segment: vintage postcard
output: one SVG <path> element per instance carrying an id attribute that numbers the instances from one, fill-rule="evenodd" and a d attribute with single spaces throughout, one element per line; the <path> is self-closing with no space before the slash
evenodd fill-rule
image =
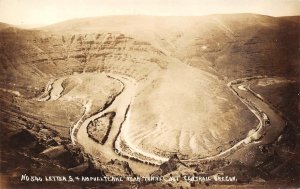
<path id="1" fill-rule="evenodd" d="M 300 0 L 82 0 L 0 0 L 0 146 L 1 153 L 0 188 L 8 189 L 107 188 L 139 188 L 143 189 L 164 188 L 300 188 Z"/>

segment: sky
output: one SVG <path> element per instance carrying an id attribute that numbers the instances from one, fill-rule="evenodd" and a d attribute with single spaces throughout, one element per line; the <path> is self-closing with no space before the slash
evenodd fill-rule
<path id="1" fill-rule="evenodd" d="M 199 16 L 212 14 L 231 13 L 254 13 L 273 16 L 281 16 L 300 15 L 300 0 L 0 0 L 0 22 L 21 26 L 41 26 L 48 25 L 67 20 L 77 18 L 113 15 L 149 15 L 170 16 L 174 15 L 179 16 Z"/>

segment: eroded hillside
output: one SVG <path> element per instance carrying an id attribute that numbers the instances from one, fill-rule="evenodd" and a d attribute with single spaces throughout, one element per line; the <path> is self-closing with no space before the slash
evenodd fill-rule
<path id="1" fill-rule="evenodd" d="M 299 17 L 278 18 L 247 14 L 239 15 L 215 15 L 204 17 L 165 17 L 135 16 L 105 17 L 73 20 L 34 30 L 26 30 L 3 24 L 0 28 L 0 54 L 1 122 L 1 130 L 11 133 L 2 140 L 22 140 L 14 135 L 24 128 L 30 132 L 20 134 L 33 138 L 32 143 L 43 144 L 32 156 L 39 156 L 53 150 L 68 150 L 71 143 L 92 156 L 79 159 L 67 169 L 73 168 L 92 160 L 92 165 L 82 171 L 91 173 L 104 170 L 105 174 L 149 174 L 154 171 L 154 167 L 142 163 L 160 164 L 176 153 L 182 161 L 203 161 L 213 157 L 224 166 L 231 162 L 240 161 L 246 164 L 251 164 L 236 149 L 240 148 L 239 142 L 245 140 L 246 151 L 253 150 L 257 141 L 267 134 L 259 132 L 265 123 L 262 123 L 263 108 L 270 108 L 244 91 L 251 91 L 250 87 L 238 84 L 250 82 L 246 79 L 229 85 L 228 81 L 253 76 L 262 76 L 266 77 L 279 76 L 294 82 L 299 81 Z M 111 159 L 128 161 L 133 170 L 122 173 L 112 171 L 114 167 L 124 166 L 122 164 L 106 163 Z M 13 144 L 11 149 L 3 148 L 4 158 L 12 154 L 17 156 Z M 267 135 L 268 140 L 276 140 L 277 134 L 283 132 L 280 123 L 275 134 Z M 12 174 L 14 167 L 9 165 L 6 171 Z M 21 146 L 25 153 L 33 149 Z M 114 115 L 107 120 L 103 119 L 109 113 Z M 258 154 L 257 157 L 263 159 L 267 156 Z M 271 115 L 277 118 L 274 112 L 269 109 Z M 228 162 L 222 158 L 225 153 Z M 278 118 L 278 123 L 284 122 Z M 96 128 L 90 129 L 91 125 Z M 56 138 L 52 141 L 54 134 Z"/>

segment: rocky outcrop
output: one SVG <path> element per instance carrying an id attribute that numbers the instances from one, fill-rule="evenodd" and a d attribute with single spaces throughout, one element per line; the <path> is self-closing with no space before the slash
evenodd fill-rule
<path id="1" fill-rule="evenodd" d="M 67 27 L 56 32 L 43 30 L 24 30 L 1 24 L 0 29 L 0 85 L 9 91 L 19 91 L 7 101 L 7 94 L 1 94 L 0 100 L 1 110 L 1 139 L 1 151 L 3 149 L 5 160 L 5 170 L 12 175 L 21 167 L 34 171 L 31 166 L 38 171 L 54 169 L 54 173 L 67 171 L 76 174 L 99 173 L 115 175 L 133 175 L 128 163 L 115 160 L 108 163 L 98 162 L 70 144 L 70 140 L 66 138 L 68 134 L 68 126 L 74 125 L 74 120 L 78 120 L 75 115 L 82 115 L 77 105 L 67 106 L 61 101 L 57 104 L 50 102 L 43 104 L 30 100 L 40 94 L 48 81 L 52 79 L 85 72 L 111 72 L 129 76 L 138 80 L 148 82 L 149 75 L 155 77 L 165 71 L 177 61 L 188 64 L 188 68 L 195 67 L 213 74 L 219 81 L 252 75 L 279 75 L 294 77 L 299 75 L 298 63 L 299 57 L 298 40 L 299 18 L 275 18 L 264 16 L 243 14 L 241 15 L 212 15 L 203 19 L 198 17 L 190 18 L 170 18 L 120 17 L 125 25 L 112 24 L 116 18 L 91 19 L 95 24 L 85 25 L 79 21 L 61 24 Z M 164 175 L 183 171 L 186 167 L 175 154 L 167 162 L 163 163 L 153 175 Z M 105 120 L 90 124 L 95 128 L 97 124 L 106 125 L 99 130 L 90 130 L 90 136 L 99 142 L 104 143 L 109 131 L 111 120 L 108 116 Z M 153 100 L 146 99 L 151 93 L 152 88 L 139 91 L 140 102 L 137 97 L 132 107 L 140 105 L 141 109 L 146 109 L 145 115 L 149 115 L 151 104 L 156 97 L 152 94 Z M 219 98 L 229 109 L 221 108 L 217 110 L 223 114 L 230 113 L 240 120 L 245 116 L 241 116 L 228 106 L 228 98 Z M 172 76 L 169 83 L 176 83 L 173 89 L 181 88 L 185 85 L 189 86 L 191 82 L 181 85 L 174 79 L 183 75 L 183 69 L 178 69 L 178 74 Z M 78 83 L 66 80 L 63 84 L 65 94 L 72 90 Z M 56 117 L 47 113 L 51 108 L 61 106 L 65 111 L 57 111 L 61 116 Z M 164 152 L 168 143 L 177 144 L 177 138 L 168 136 L 168 142 L 160 144 Z M 145 125 L 146 120 L 154 120 L 152 114 L 149 118 L 140 113 L 131 116 L 144 118 L 139 125 Z M 198 171 L 215 170 L 215 165 L 201 166 Z M 164 104 L 167 99 L 157 102 L 159 108 L 163 105 L 167 107 L 179 98 Z M 48 123 L 55 119 L 59 120 L 68 117 L 63 124 Z M 191 90 L 184 90 L 181 96 L 188 100 Z M 205 145 L 196 138 L 188 144 Z M 223 128 L 217 124 L 231 118 L 226 117 L 220 121 L 215 120 L 219 130 Z M 144 24 L 143 19 L 161 26 L 156 28 L 151 24 Z M 157 146 L 160 140 L 153 142 L 154 137 L 150 137 L 150 143 Z M 196 95 L 197 99 L 203 95 L 202 90 Z M 193 109 L 185 112 L 206 112 Z M 169 99 L 171 92 L 166 95 L 158 94 Z M 146 128 L 145 137 L 152 128 Z M 114 31 L 122 30 L 120 32 L 108 32 L 112 27 Z M 189 107 L 194 101 L 181 107 Z M 171 115 L 169 120 L 174 119 L 177 115 Z M 47 121 L 38 121 L 48 116 Z M 281 155 L 288 152 L 283 148 Z M 23 158 L 29 166 L 23 165 Z M 165 111 L 173 113 L 173 108 Z M 47 90 L 43 90 L 47 93 L 43 97 L 48 98 Z M 210 81 L 198 79 L 203 83 Z M 208 96 L 217 96 L 210 92 Z M 95 29 L 89 32 L 90 26 Z M 144 29 L 143 24 L 150 28 Z M 216 84 L 211 84 L 206 90 Z M 69 31 L 79 29 L 73 33 Z M 76 114 L 70 116 L 71 111 Z M 10 147 L 3 147 L 6 143 Z M 17 160 L 10 163 L 10 159 Z M 155 119 L 152 125 L 157 124 Z M 130 27 L 130 32 L 126 31 Z M 196 81 L 192 79 L 186 81 Z M 264 166 L 268 167 L 267 162 Z"/>
<path id="2" fill-rule="evenodd" d="M 178 170 L 179 169 L 183 169 L 181 168 L 186 167 L 186 165 L 180 161 L 177 155 L 175 154 L 171 156 L 167 162 L 165 162 L 159 166 L 159 169 L 151 174 L 153 176 L 165 175 L 174 171 Z"/>
<path id="3" fill-rule="evenodd" d="M 47 157 L 47 158 L 54 159 L 64 156 L 66 156 L 68 152 L 65 148 L 65 146 L 61 145 L 59 146 L 57 146 L 51 147 L 43 151 L 41 154 Z"/>
<path id="4" fill-rule="evenodd" d="M 27 146 L 37 141 L 37 137 L 35 137 L 32 133 L 25 129 L 21 129 L 23 130 L 18 131 L 10 136 L 10 145 L 13 147 L 18 148 Z"/>
<path id="5" fill-rule="evenodd" d="M 85 162 L 75 167 L 70 168 L 67 170 L 76 174 L 80 175 L 84 174 L 88 172 L 90 167 L 90 162 L 86 161 L 88 162 Z"/>
<path id="6" fill-rule="evenodd" d="M 129 162 L 123 161 L 121 161 L 117 159 L 109 161 L 106 165 L 106 170 L 112 172 L 109 174 L 114 173 L 115 175 L 124 176 L 133 176 L 135 175 L 131 168 L 130 167 L 128 163 Z"/>

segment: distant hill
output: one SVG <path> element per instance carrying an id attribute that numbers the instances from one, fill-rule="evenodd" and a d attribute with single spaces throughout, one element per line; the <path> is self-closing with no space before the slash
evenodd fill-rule
<path id="1" fill-rule="evenodd" d="M 294 78 L 300 73 L 298 65 L 299 61 L 299 46 L 300 16 L 282 17 L 274 17 L 252 14 L 226 14 L 224 15 L 213 15 L 197 17 L 168 17 L 146 16 L 113 16 L 90 18 L 78 19 L 67 21 L 42 28 L 41 29 L 53 32 L 87 33 L 94 32 L 120 32 L 149 42 L 166 53 L 174 55 L 190 65 L 204 69 L 211 72 L 218 73 L 220 76 L 232 78 L 257 74 L 289 75 Z"/>
<path id="2" fill-rule="evenodd" d="M 0 22 L 0 30 L 10 27 L 13 27 L 11 25 L 4 23 Z"/>
<path id="3" fill-rule="evenodd" d="M 187 169 L 178 159 L 202 158 L 222 153 L 249 135 L 257 129 L 258 120 L 245 104 L 227 86 L 229 81 L 250 76 L 278 76 L 291 83 L 291 86 L 285 84 L 269 89 L 268 85 L 257 87 L 270 99 L 289 116 L 288 112 L 295 112 L 299 89 L 295 80 L 300 81 L 300 55 L 299 51 L 300 31 L 300 16 L 288 17 L 274 17 L 252 14 L 228 14 L 196 17 L 124 16 L 111 16 L 71 20 L 36 29 L 23 29 L 0 23 L 0 86 L 1 126 L 7 130 L 22 130 L 26 128 L 33 131 L 44 139 L 47 134 L 47 145 L 64 144 L 56 135 L 66 138 L 70 137 L 70 128 L 75 128 L 91 115 L 95 115 L 103 110 L 116 111 L 116 124 L 112 128 L 119 136 L 110 136 L 119 139 L 119 146 L 130 158 L 132 153 L 138 160 L 153 159 L 157 156 L 168 157 L 177 153 L 170 161 L 161 166 L 158 175 L 183 171 Z M 265 166 L 267 178 L 273 178 L 273 173 L 269 175 L 275 169 L 285 178 L 294 181 L 277 167 L 286 168 L 293 172 L 292 166 L 300 164 L 290 158 L 293 152 L 283 157 L 291 148 L 274 149 L 280 142 L 284 143 L 286 138 L 294 139 L 283 133 L 272 145 L 260 147 L 256 146 L 265 144 L 257 141 L 254 146 L 249 145 L 250 151 L 239 151 L 237 159 L 252 163 L 251 168 L 259 169 L 257 164 L 262 165 L 262 156 L 267 158 Z M 12 175 L 20 175 L 24 173 L 14 172 L 26 164 L 20 161 L 23 148 L 10 150 L 3 162 L 16 162 L 11 170 Z M 205 162 L 199 167 L 199 171 L 217 169 L 230 162 L 233 154 L 219 162 Z M 12 135 L 5 131 L 0 138 L 5 138 L 1 144 L 7 143 Z M 20 136 L 30 137 L 35 142 L 32 132 L 22 132 Z M 100 171 L 105 167 L 110 170 L 117 170 L 109 165 L 101 166 Z M 270 162 L 273 156 L 277 163 L 275 168 Z M 45 148 L 33 143 L 36 150 Z M 64 154 L 67 149 L 61 145 L 60 149 Z M 88 167 L 93 167 L 98 163 L 92 164 L 85 162 Z M 127 87 L 132 79 L 134 87 Z M 284 159 L 294 163 L 288 166 Z M 238 163 L 239 172 L 244 170 L 244 165 L 240 168 Z M 247 171 L 247 175 L 252 178 L 252 172 Z M 100 151 L 99 161 L 104 160 Z M 131 174 L 127 166 L 122 168 Z M 39 169 L 32 175 L 39 175 Z M 116 105 L 110 106 L 115 99 Z M 79 170 L 87 168 L 83 165 Z"/>

